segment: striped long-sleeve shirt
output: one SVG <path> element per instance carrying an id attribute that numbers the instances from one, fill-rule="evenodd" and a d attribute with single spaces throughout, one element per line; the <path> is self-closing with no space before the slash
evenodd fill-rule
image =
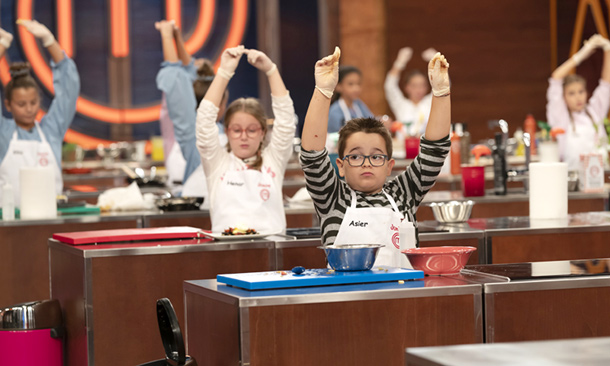
<path id="1" fill-rule="evenodd" d="M 319 151 L 309 151 L 301 149 L 300 161 L 306 178 L 306 187 L 313 200 L 315 208 L 321 222 L 322 240 L 324 245 L 332 245 L 337 235 L 347 209 L 351 204 L 351 188 L 336 175 L 326 149 Z M 438 141 L 430 141 L 422 137 L 420 145 L 421 149 L 419 154 L 406 170 L 384 184 L 383 190 L 394 199 L 401 213 L 416 226 L 415 213 L 425 195 L 433 186 L 449 151 L 451 143 L 448 136 Z M 387 207 L 391 208 L 391 204 L 383 192 L 372 194 L 367 194 L 355 191 L 357 199 L 357 208 L 372 207 Z"/>

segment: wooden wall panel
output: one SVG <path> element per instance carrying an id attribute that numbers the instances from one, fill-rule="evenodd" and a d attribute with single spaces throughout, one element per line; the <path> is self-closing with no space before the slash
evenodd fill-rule
<path id="1" fill-rule="evenodd" d="M 406 69 L 426 67 L 420 56 L 422 50 L 432 46 L 446 55 L 451 65 L 450 72 L 452 83 L 452 121 L 468 123 L 473 142 L 494 135 L 487 127 L 487 120 L 503 118 L 509 122 L 511 133 L 518 126 L 522 126 L 526 113 L 533 113 L 537 119 L 545 119 L 545 95 L 550 69 L 549 1 L 511 0 L 502 0 L 491 2 L 471 0 L 458 1 L 386 0 L 387 28 L 387 48 L 386 69 L 390 68 L 399 48 L 409 46 L 414 47 L 414 59 Z"/>

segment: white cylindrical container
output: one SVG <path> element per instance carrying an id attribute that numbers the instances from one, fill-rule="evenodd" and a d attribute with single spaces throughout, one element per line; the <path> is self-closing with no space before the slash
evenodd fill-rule
<path id="1" fill-rule="evenodd" d="M 57 211 L 54 168 L 48 167 L 21 167 L 20 171 L 20 211 L 21 219 L 44 219 L 57 217 Z"/>
<path id="2" fill-rule="evenodd" d="M 557 142 L 549 141 L 543 141 L 538 146 L 538 153 L 540 162 L 559 162 L 560 160 L 559 148 Z"/>
<path id="3" fill-rule="evenodd" d="M 406 255 L 401 252 L 409 248 L 416 248 L 416 232 L 413 223 L 405 219 L 401 223 L 399 227 L 399 241 L 400 247 L 399 258 L 395 262 L 397 267 L 409 269 L 413 269 L 411 264 Z"/>
<path id="4" fill-rule="evenodd" d="M 568 172 L 566 163 L 530 163 L 529 168 L 529 206 L 530 218 L 535 219 L 560 219 L 568 216 Z"/>
<path id="5" fill-rule="evenodd" d="M 2 220 L 6 221 L 15 220 L 15 204 L 13 187 L 10 183 L 6 183 L 2 188 Z"/>

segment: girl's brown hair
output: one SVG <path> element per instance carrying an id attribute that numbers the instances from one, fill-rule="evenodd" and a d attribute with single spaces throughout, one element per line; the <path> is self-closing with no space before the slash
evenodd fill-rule
<path id="1" fill-rule="evenodd" d="M 197 102 L 198 106 L 204 97 L 213 80 L 215 75 L 213 67 L 211 61 L 207 59 L 203 59 L 201 66 L 197 70 L 197 79 L 193 83 L 193 87 Z"/>
<path id="2" fill-rule="evenodd" d="M 263 136 L 266 135 L 267 129 L 266 117 L 263 108 L 257 99 L 253 98 L 239 98 L 232 102 L 227 108 L 224 119 L 224 126 L 227 131 L 228 129 L 233 115 L 238 112 L 244 112 L 254 117 L 259 123 L 261 125 Z M 262 140 L 257 152 L 256 159 L 249 167 L 256 170 L 260 170 L 262 165 L 262 150 L 263 142 Z M 230 153 L 231 149 L 230 144 L 227 144 L 227 149 Z"/>
<path id="3" fill-rule="evenodd" d="M 583 77 L 579 75 L 575 74 L 571 74 L 567 76 L 566 76 L 563 81 L 563 87 L 565 88 L 567 85 L 578 82 L 578 83 L 582 83 L 585 87 L 586 89 L 586 79 Z"/>
<path id="4" fill-rule="evenodd" d="M 30 73 L 30 64 L 26 62 L 16 62 L 11 64 L 9 72 L 11 76 L 11 79 L 5 88 L 5 93 L 4 98 L 10 102 L 12 99 L 12 94 L 14 89 L 19 88 L 35 88 L 39 92 L 40 90 L 35 80 Z"/>

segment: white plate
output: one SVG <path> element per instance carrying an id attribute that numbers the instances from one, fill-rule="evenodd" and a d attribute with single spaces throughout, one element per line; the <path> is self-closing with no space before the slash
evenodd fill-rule
<path id="1" fill-rule="evenodd" d="M 256 234 L 242 235 L 222 235 L 222 233 L 211 233 L 205 232 L 204 235 L 208 236 L 220 241 L 226 241 L 245 240 L 258 239 L 273 235 L 279 234 L 279 232 L 269 232 Z"/>

